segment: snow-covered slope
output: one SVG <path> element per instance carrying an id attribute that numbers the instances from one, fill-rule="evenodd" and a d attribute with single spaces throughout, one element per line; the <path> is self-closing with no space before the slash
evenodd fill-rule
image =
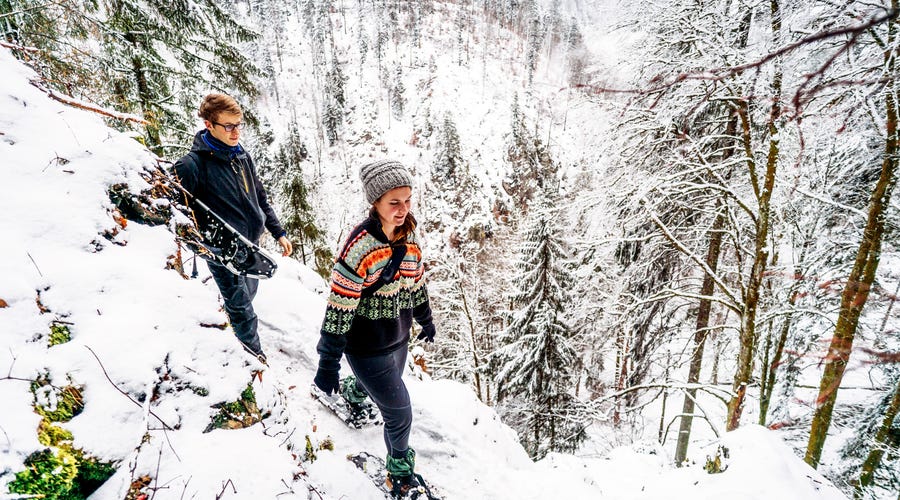
<path id="1" fill-rule="evenodd" d="M 47 447 L 37 440 L 40 418 L 33 406 L 53 407 L 58 387 L 82 386 L 84 410 L 69 421 L 56 424 L 72 432 L 72 445 L 93 457 L 113 463 L 118 471 L 91 497 L 101 499 L 141 498 L 128 488 L 143 476 L 142 491 L 155 498 L 381 498 L 375 487 L 344 458 L 348 453 L 365 450 L 381 456 L 384 448 L 380 429 L 350 430 L 311 399 L 307 391 L 316 365 L 315 344 L 324 303 L 322 279 L 294 261 L 281 258 L 278 276 L 262 284 L 255 303 L 262 322 L 260 336 L 272 362 L 260 380 L 251 374 L 261 366 L 244 354 L 230 332 L 201 325 L 224 323 L 214 286 L 203 271 L 197 280 L 184 280 L 165 265 L 176 248 L 169 229 L 131 223 L 122 229 L 112 217 L 107 187 L 126 182 L 135 193 L 147 187 L 139 172 L 155 167 L 155 159 L 135 141 L 106 127 L 98 116 L 61 105 L 27 83 L 34 75 L 4 49 L 0 50 L 0 177 L 0 231 L 4 241 L 0 252 L 0 316 L 0 497 L 31 454 Z M 607 457 L 587 458 L 553 455 L 536 464 L 530 461 L 510 429 L 466 387 L 409 370 L 407 379 L 415 411 L 411 442 L 418 452 L 418 469 L 450 499 L 507 498 L 781 498 L 804 499 L 843 498 L 825 479 L 798 459 L 770 431 L 750 426 L 723 439 L 730 453 L 724 473 L 709 475 L 701 467 L 716 445 L 695 451 L 696 465 L 674 470 L 662 450 L 650 445 L 617 449 Z M 258 405 L 271 416 L 244 429 L 204 431 L 217 411 L 212 404 L 236 401 L 252 379 Z M 72 340 L 49 347 L 52 324 L 68 326 Z M 314 462 L 303 458 L 307 437 L 313 449 L 330 439 L 335 448 L 318 450 Z M 42 376 L 51 382 L 33 396 L 30 381 Z"/>

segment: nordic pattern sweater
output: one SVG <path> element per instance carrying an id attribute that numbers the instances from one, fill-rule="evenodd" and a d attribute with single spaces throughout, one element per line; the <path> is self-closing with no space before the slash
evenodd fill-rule
<path id="1" fill-rule="evenodd" d="M 369 217 L 352 231 L 338 256 L 332 274 L 331 289 L 327 303 L 318 351 L 327 360 L 339 360 L 343 352 L 359 356 L 373 356 L 388 353 L 408 343 L 413 318 L 424 328 L 432 324 L 432 316 L 427 292 L 423 278 L 424 271 L 421 250 L 414 234 L 410 234 L 405 242 L 390 244 L 377 218 Z M 392 261 L 396 270 L 387 268 Z"/>

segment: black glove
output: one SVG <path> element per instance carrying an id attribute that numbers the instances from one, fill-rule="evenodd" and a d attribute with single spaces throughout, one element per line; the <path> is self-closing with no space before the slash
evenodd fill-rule
<path id="1" fill-rule="evenodd" d="M 433 323 L 426 326 L 422 327 L 422 331 L 420 333 L 417 337 L 417 339 L 427 342 L 434 342 L 434 338 L 436 333 L 436 329 Z"/>
<path id="2" fill-rule="evenodd" d="M 332 392 L 337 393 L 339 392 L 339 371 L 336 370 L 324 369 L 320 366 L 314 378 L 315 385 L 327 395 L 331 395 Z"/>
<path id="3" fill-rule="evenodd" d="M 339 385 L 340 360 L 343 354 L 343 350 L 346 344 L 346 338 L 343 336 L 334 335 L 323 333 L 317 346 L 317 350 L 319 354 L 318 370 L 314 378 L 315 385 L 327 395 L 340 392 Z"/>

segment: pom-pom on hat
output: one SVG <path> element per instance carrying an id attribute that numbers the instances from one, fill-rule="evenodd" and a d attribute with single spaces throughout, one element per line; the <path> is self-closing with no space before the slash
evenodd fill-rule
<path id="1" fill-rule="evenodd" d="M 381 160 L 364 165 L 360 170 L 360 176 L 368 203 L 372 204 L 386 192 L 397 187 L 412 186 L 412 176 L 404 165 L 394 160 Z"/>

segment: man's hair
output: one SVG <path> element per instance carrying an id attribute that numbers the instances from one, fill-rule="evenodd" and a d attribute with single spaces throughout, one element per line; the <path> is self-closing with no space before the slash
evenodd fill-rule
<path id="1" fill-rule="evenodd" d="M 201 103 L 198 112 L 199 117 L 205 120 L 213 121 L 217 120 L 219 113 L 226 112 L 243 116 L 242 109 L 235 99 L 228 95 L 219 93 L 213 93 L 206 96 Z"/>

